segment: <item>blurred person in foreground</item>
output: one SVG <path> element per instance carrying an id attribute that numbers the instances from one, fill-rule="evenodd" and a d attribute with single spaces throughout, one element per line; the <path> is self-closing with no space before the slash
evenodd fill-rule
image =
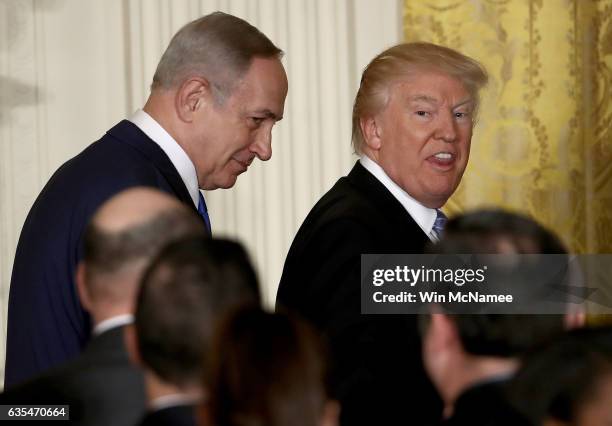
<path id="1" fill-rule="evenodd" d="M 145 273 L 137 299 L 134 324 L 128 330 L 128 348 L 132 358 L 144 371 L 148 410 L 140 425 L 195 425 L 195 407 L 207 394 L 201 383 L 203 366 L 210 354 L 213 331 L 220 320 L 228 311 L 243 305 L 259 305 L 259 292 L 256 276 L 247 254 L 241 245 L 235 242 L 219 239 L 195 238 L 176 242 L 166 247 L 152 263 Z"/>
<path id="2" fill-rule="evenodd" d="M 423 340 L 423 357 L 427 371 L 443 399 L 445 404 L 443 425 L 529 425 L 528 419 L 515 409 L 509 401 L 507 391 L 508 385 L 521 365 L 521 358 L 540 344 L 563 334 L 569 324 L 577 325 L 583 321 L 583 314 L 576 318 L 576 314 L 459 314 L 437 313 L 433 312 L 421 317 Z M 429 247 L 428 252 L 434 254 L 551 254 L 567 254 L 566 249 L 554 234 L 529 218 L 500 210 L 482 210 L 465 214 L 449 220 L 441 241 Z"/>
<path id="3" fill-rule="evenodd" d="M 244 173 L 256 158 L 266 162 L 271 156 L 271 134 L 273 126 L 282 118 L 288 88 L 286 75 L 281 60 L 283 52 L 256 28 L 240 18 L 219 11 L 189 22 L 175 34 L 161 58 L 153 77 L 150 95 L 142 109 L 113 127 L 99 140 L 60 167 L 45 186 L 31 208 L 20 235 L 11 277 L 8 312 L 5 385 L 15 384 L 76 356 L 90 337 L 90 322 L 76 294 L 74 272 L 82 254 L 80 247 L 84 228 L 94 211 L 107 199 L 124 189 L 135 186 L 150 186 L 168 193 L 199 213 L 210 234 L 211 220 L 201 191 L 232 187 L 240 174 Z"/>
<path id="4" fill-rule="evenodd" d="M 338 403 L 330 400 L 327 390 L 327 369 L 322 342 L 311 327 L 301 320 L 284 313 L 268 313 L 256 308 L 239 310 L 223 322 L 217 333 L 210 366 L 204 379 L 209 396 L 202 406 L 202 426 L 238 426 L 255 425 L 278 426 L 334 426 L 338 424 L 339 408 Z"/>
<path id="5" fill-rule="evenodd" d="M 612 327 L 600 327 L 591 329 L 576 329 L 527 356 L 509 387 L 510 398 L 516 407 L 529 418 L 534 425 L 543 426 L 605 426 L 612 425 Z"/>
<path id="6" fill-rule="evenodd" d="M 189 236 L 207 234 L 204 225 L 196 213 L 174 198 L 160 191 L 151 188 L 138 187 L 119 192 L 100 207 L 85 230 L 83 258 L 77 269 L 76 280 L 81 303 L 90 314 L 93 321 L 92 339 L 81 354 L 75 359 L 36 378 L 8 390 L 0 396 L 1 404 L 70 404 L 70 421 L 74 424 L 132 426 L 143 415 L 145 408 L 144 383 L 142 373 L 130 364 L 124 338 L 124 329 L 132 323 L 136 295 L 143 271 L 154 256 L 169 242 Z"/>
<path id="7" fill-rule="evenodd" d="M 277 296 L 277 306 L 293 310 L 314 323 L 329 341 L 332 358 L 332 381 L 334 396 L 338 397 L 342 406 L 341 421 L 342 425 L 381 424 L 427 424 L 438 420 L 441 410 L 441 402 L 423 369 L 416 316 L 362 315 L 360 293 L 360 262 L 362 253 L 422 253 L 427 242 L 438 240 L 446 218 L 440 209 L 457 188 L 467 165 L 479 101 L 479 91 L 487 83 L 487 73 L 480 63 L 452 49 L 428 43 L 404 43 L 387 49 L 374 58 L 364 70 L 354 104 L 352 133 L 353 147 L 360 158 L 347 176 L 340 179 L 313 207 L 295 237 L 286 259 Z"/>

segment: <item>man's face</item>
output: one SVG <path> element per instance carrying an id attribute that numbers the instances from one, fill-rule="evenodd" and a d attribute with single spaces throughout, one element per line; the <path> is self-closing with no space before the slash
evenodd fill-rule
<path id="1" fill-rule="evenodd" d="M 472 113 L 474 106 L 473 100 L 460 82 L 451 76 L 432 72 L 418 72 L 390 86 L 389 100 L 385 109 L 375 117 L 378 134 L 378 148 L 373 150 L 369 142 L 363 153 L 370 154 L 385 171 L 390 178 L 410 195 L 425 206 L 432 208 L 441 207 L 457 188 L 468 161 L 473 123 Z"/>
<path id="2" fill-rule="evenodd" d="M 206 108 L 201 108 L 196 119 L 196 140 L 191 145 L 189 155 L 196 168 L 200 188 L 205 189 L 228 188 L 234 185 L 239 174 L 245 172 L 255 157 L 266 162 L 271 156 L 271 133 L 273 125 L 283 117 L 284 104 L 288 89 L 287 77 L 280 60 L 273 58 L 254 58 L 248 70 L 221 105 L 209 101 Z"/>
<path id="3" fill-rule="evenodd" d="M 448 373 L 449 356 L 445 339 L 450 331 L 448 324 L 440 314 L 431 314 L 429 322 L 422 338 L 422 355 L 424 367 L 431 381 L 443 397 L 446 396 L 443 387 L 445 375 Z"/>
<path id="4" fill-rule="evenodd" d="M 604 426 L 612 424 L 612 374 L 609 373 L 598 379 L 593 391 L 586 400 L 579 406 L 577 415 L 574 424 L 580 426 Z"/>

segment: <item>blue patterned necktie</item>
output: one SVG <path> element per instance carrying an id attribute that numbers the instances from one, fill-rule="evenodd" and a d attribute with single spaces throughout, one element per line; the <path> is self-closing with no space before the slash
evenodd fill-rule
<path id="1" fill-rule="evenodd" d="M 432 232 L 434 235 L 438 240 L 441 238 L 447 219 L 447 218 L 441 210 L 437 209 L 436 210 L 436 217 L 435 221 L 433 225 Z"/>
<path id="2" fill-rule="evenodd" d="M 198 208 L 198 212 L 205 222 L 209 234 L 212 235 L 211 228 L 210 218 L 209 217 L 206 205 L 204 198 L 201 192 L 199 191 L 198 190 L 199 197 Z"/>

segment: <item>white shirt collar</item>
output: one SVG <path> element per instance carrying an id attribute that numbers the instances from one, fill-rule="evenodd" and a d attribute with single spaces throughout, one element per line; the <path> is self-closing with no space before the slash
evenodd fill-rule
<path id="1" fill-rule="evenodd" d="M 96 325 L 93 330 L 93 335 L 97 336 L 111 329 L 133 323 L 133 315 L 129 314 L 124 314 L 122 315 L 117 315 L 102 321 Z"/>
<path id="2" fill-rule="evenodd" d="M 184 183 L 197 209 L 199 201 L 199 189 L 196 170 L 193 163 L 183 149 L 161 125 L 147 113 L 140 108 L 128 119 L 147 135 L 151 139 L 159 145 L 161 149 L 165 152 L 176 169 Z"/>
<path id="3" fill-rule="evenodd" d="M 172 394 L 161 396 L 150 401 L 149 406 L 151 411 L 158 411 L 166 408 L 178 406 L 182 406 L 193 405 L 197 404 L 201 399 L 192 395 L 176 393 L 178 394 Z"/>
<path id="4" fill-rule="evenodd" d="M 438 240 L 434 233 L 432 233 L 433 226 L 437 216 L 436 210 L 428 207 L 424 206 L 412 197 L 392 180 L 378 164 L 366 155 L 360 156 L 360 163 L 367 170 L 388 189 L 391 194 L 398 200 L 412 218 L 428 237 L 433 242 L 437 242 Z"/>

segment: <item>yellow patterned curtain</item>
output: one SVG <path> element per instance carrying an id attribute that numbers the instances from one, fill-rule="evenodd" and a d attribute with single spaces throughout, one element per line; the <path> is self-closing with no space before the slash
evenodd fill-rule
<path id="1" fill-rule="evenodd" d="M 445 208 L 451 215 L 469 208 L 488 206 L 500 206 L 531 215 L 557 232 L 575 253 L 612 253 L 612 0 L 404 0 L 404 37 L 406 41 L 428 41 L 454 48 L 481 61 L 490 72 L 490 84 L 484 93 L 478 124 L 473 138 L 471 159 L 462 183 Z"/>

